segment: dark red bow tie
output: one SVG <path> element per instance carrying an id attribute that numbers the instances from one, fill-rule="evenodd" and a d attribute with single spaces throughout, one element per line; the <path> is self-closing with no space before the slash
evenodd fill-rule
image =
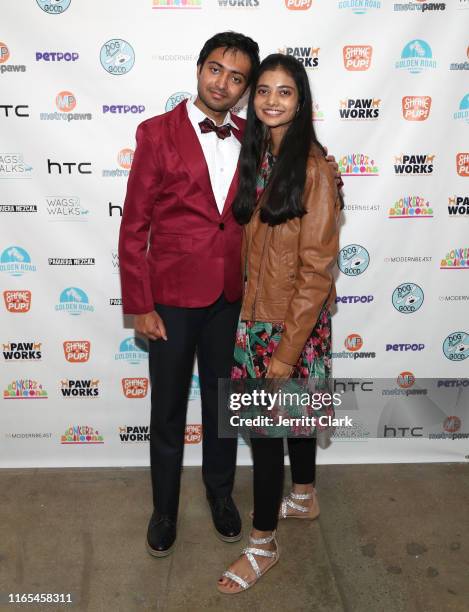
<path id="1" fill-rule="evenodd" d="M 218 126 L 210 119 L 206 117 L 206 118 L 198 124 L 202 133 L 207 133 L 212 131 L 216 133 L 217 137 L 221 139 L 224 139 L 231 136 L 232 128 L 231 124 L 226 124 Z"/>

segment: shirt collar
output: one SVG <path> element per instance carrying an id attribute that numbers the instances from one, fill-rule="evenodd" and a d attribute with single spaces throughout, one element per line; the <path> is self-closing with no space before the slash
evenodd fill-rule
<path id="1" fill-rule="evenodd" d="M 201 111 L 194 103 L 196 99 L 195 94 L 188 99 L 187 104 L 187 111 L 188 115 L 192 122 L 198 124 L 206 118 L 211 119 Z M 228 112 L 225 117 L 221 125 L 230 124 L 233 128 L 238 129 L 238 127 L 231 117 L 231 112 Z"/>

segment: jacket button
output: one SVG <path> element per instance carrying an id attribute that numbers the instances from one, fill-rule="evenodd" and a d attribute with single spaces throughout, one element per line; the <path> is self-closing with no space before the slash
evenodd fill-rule
<path id="1" fill-rule="evenodd" d="M 222 230 L 224 230 L 225 226 L 224 223 L 220 223 L 219 225 L 219 229 Z"/>

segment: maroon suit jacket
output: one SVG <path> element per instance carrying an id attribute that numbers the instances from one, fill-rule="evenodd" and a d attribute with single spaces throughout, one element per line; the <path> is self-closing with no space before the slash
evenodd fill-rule
<path id="1" fill-rule="evenodd" d="M 202 307 L 211 304 L 224 292 L 228 302 L 241 298 L 240 258 L 242 230 L 232 215 L 231 206 L 236 193 L 238 178 L 237 169 L 230 187 L 222 214 L 218 210 L 211 186 L 208 170 L 200 144 L 188 117 L 185 100 L 171 111 L 144 121 L 138 126 L 136 134 L 137 145 L 128 181 L 119 239 L 119 258 L 124 314 L 140 314 L 152 311 L 155 303 L 184 307 Z M 239 127 L 239 133 L 235 137 L 241 138 L 245 123 L 243 119 L 232 115 L 233 120 Z"/>

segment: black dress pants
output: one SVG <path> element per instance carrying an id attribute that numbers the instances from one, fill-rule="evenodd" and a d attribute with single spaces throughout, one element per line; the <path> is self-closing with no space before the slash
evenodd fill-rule
<path id="1" fill-rule="evenodd" d="M 237 439 L 218 438 L 218 378 L 230 378 L 237 325 L 241 302 L 228 303 L 223 294 L 213 305 L 199 308 L 185 308 L 155 304 L 155 309 L 162 318 L 166 327 L 168 340 L 150 341 L 149 360 L 151 387 L 150 456 L 154 508 L 157 512 L 177 518 L 188 396 L 195 355 L 197 354 L 201 392 L 203 452 L 202 473 L 207 492 L 216 498 L 230 495 L 233 487 L 236 464 Z"/>

